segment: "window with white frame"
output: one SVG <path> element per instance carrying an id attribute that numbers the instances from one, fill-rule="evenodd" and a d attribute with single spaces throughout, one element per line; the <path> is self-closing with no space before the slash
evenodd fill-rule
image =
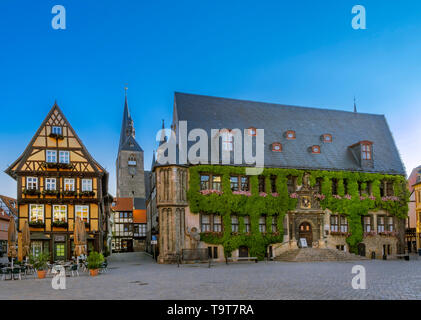
<path id="1" fill-rule="evenodd" d="M 64 191 L 75 191 L 75 179 L 64 179 Z"/>
<path id="2" fill-rule="evenodd" d="M 59 161 L 60 163 L 69 164 L 70 162 L 70 156 L 69 151 L 60 151 L 59 154 Z"/>
<path id="3" fill-rule="evenodd" d="M 34 190 L 38 189 L 38 178 L 36 177 L 27 177 L 27 181 L 26 181 L 27 183 L 26 187 L 29 191 L 29 189 Z"/>
<path id="4" fill-rule="evenodd" d="M 89 206 L 85 206 L 77 205 L 75 208 L 75 214 L 76 218 L 80 218 L 85 222 L 89 222 Z"/>
<path id="5" fill-rule="evenodd" d="M 43 249 L 43 242 L 41 241 L 31 241 L 31 243 L 32 253 L 34 257 L 37 257 L 42 253 Z"/>
<path id="6" fill-rule="evenodd" d="M 31 204 L 30 207 L 30 222 L 43 222 L 44 220 L 44 205 L 35 204 Z"/>
<path id="7" fill-rule="evenodd" d="M 52 128 L 52 133 L 55 134 L 61 135 L 62 133 L 62 127 L 55 126 L 53 127 Z"/>
<path id="8" fill-rule="evenodd" d="M 232 151 L 233 149 L 233 135 L 230 131 L 226 130 L 222 130 L 224 131 L 221 131 L 222 143 L 223 150 L 228 151 Z"/>
<path id="9" fill-rule="evenodd" d="M 82 192 L 87 191 L 92 191 L 92 179 L 82 179 Z"/>
<path id="10" fill-rule="evenodd" d="M 46 178 L 45 181 L 45 186 L 46 190 L 51 190 L 49 191 L 56 190 L 56 178 Z"/>
<path id="11" fill-rule="evenodd" d="M 56 163 L 57 161 L 57 151 L 53 150 L 47 150 L 46 153 L 46 158 L 48 163 Z"/>
<path id="12" fill-rule="evenodd" d="M 65 205 L 54 205 L 53 208 L 53 221 L 56 222 L 66 222 L 67 220 L 67 206 Z"/>

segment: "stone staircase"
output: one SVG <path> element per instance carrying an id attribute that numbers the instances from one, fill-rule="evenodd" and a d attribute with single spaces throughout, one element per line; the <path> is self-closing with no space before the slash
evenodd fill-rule
<path id="1" fill-rule="evenodd" d="M 356 255 L 348 252 L 340 251 L 335 249 L 303 248 L 301 249 L 293 249 L 282 253 L 273 259 L 276 261 L 299 262 L 331 261 L 345 261 L 366 260 L 367 258 Z"/>

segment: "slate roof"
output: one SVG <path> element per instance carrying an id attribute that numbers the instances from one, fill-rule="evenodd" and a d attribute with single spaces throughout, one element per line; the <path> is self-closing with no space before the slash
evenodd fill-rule
<path id="1" fill-rule="evenodd" d="M 359 171 L 405 175 L 405 169 L 384 115 L 349 112 L 336 110 L 293 106 L 190 94 L 182 93 L 175 93 L 174 122 L 184 120 L 188 121 L 188 132 L 195 128 L 201 128 L 207 131 L 209 135 L 211 129 L 235 128 L 244 129 L 251 127 L 259 129 L 265 129 L 265 167 Z M 361 167 L 352 155 L 349 147 L 360 141 L 367 140 L 373 142 L 373 151 L 374 167 Z M 283 134 L 288 130 L 296 131 L 296 140 L 287 140 Z M 280 142 L 282 146 L 282 152 L 273 152 L 270 145 L 275 142 Z M 320 145 L 321 154 L 313 154 L 307 150 L 313 145 Z M 321 142 L 322 134 L 332 134 L 332 143 Z M 189 147 L 195 143 L 189 141 Z"/>
<path id="2" fill-rule="evenodd" d="M 131 117 L 130 112 L 128 107 L 127 96 L 125 98 L 125 102 L 123 116 L 121 132 L 120 137 L 119 150 L 138 151 L 143 152 L 142 148 L 138 144 L 135 139 L 135 134 L 133 125 L 133 121 Z M 130 132 L 128 136 L 127 134 L 128 129 Z"/>

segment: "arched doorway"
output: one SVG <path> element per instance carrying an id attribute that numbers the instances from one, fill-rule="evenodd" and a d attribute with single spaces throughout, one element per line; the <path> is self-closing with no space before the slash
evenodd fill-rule
<path id="1" fill-rule="evenodd" d="M 307 222 L 303 222 L 299 227 L 299 239 L 304 238 L 306 239 L 308 248 L 309 247 L 312 247 L 312 243 L 313 237 L 311 224 Z"/>
<path id="2" fill-rule="evenodd" d="M 239 257 L 248 257 L 249 253 L 248 252 L 248 247 L 246 246 L 240 246 L 239 249 Z"/>
<path id="3" fill-rule="evenodd" d="M 366 255 L 366 247 L 364 243 L 359 243 L 358 246 L 358 254 L 361 256 L 365 257 Z"/>

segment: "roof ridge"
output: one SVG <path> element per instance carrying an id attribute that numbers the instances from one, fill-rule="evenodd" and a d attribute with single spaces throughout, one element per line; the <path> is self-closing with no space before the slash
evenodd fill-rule
<path id="1" fill-rule="evenodd" d="M 367 115 L 374 116 L 386 116 L 383 114 L 367 113 L 361 112 L 357 112 L 337 109 L 333 109 L 318 107 L 301 106 L 297 105 L 284 104 L 269 102 L 253 100 L 240 99 L 238 98 L 221 97 L 209 95 L 197 94 L 181 92 L 175 92 L 175 96 L 180 95 L 185 95 L 203 97 L 219 100 L 227 100 L 244 102 L 253 103 L 276 106 L 281 107 L 287 107 L 307 109 L 318 110 L 324 110 L 328 111 L 341 112 L 353 114 Z"/>

